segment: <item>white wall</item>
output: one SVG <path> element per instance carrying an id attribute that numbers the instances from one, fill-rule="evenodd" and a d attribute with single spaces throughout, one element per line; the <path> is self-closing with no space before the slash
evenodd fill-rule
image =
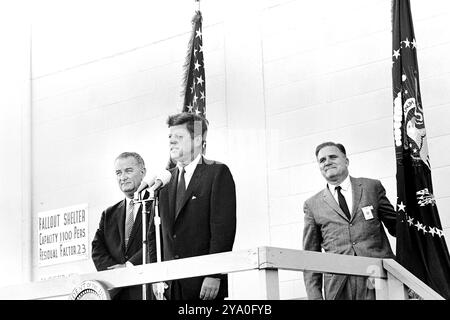
<path id="1" fill-rule="evenodd" d="M 13 5 L 1 3 L 0 8 L 0 148 L 1 152 L 0 161 L 0 166 L 2 173 L 0 180 L 0 248 L 1 255 L 0 272 L 0 286 L 30 281 L 31 277 L 31 200 L 30 172 L 31 164 L 30 152 L 31 148 L 30 119 L 31 115 L 30 94 L 30 29 L 27 23 L 26 14 L 20 7 L 20 1 Z"/>
<path id="2" fill-rule="evenodd" d="M 325 184 L 319 172 L 314 155 L 315 146 L 324 141 L 337 141 L 345 144 L 350 160 L 350 173 L 355 176 L 366 176 L 381 179 L 393 204 L 396 200 L 395 163 L 392 129 L 391 48 L 391 1 L 375 0 L 367 1 L 348 0 L 311 2 L 299 1 L 286 1 L 267 9 L 262 18 L 265 90 L 268 130 L 279 130 L 278 162 L 274 162 L 269 169 L 269 199 L 271 223 L 270 228 L 272 245 L 300 249 L 303 224 L 302 208 L 304 200 L 323 188 Z M 450 26 L 449 15 L 450 5 L 444 1 L 423 2 L 413 0 L 411 4 L 418 48 L 422 95 L 433 169 L 434 190 L 447 239 L 450 235 L 449 190 L 446 182 L 450 177 L 450 164 L 445 148 L 449 141 L 450 126 L 447 117 L 450 111 L 448 89 L 450 80 L 448 51 Z M 305 295 L 301 273 L 285 272 L 280 277 L 282 289 L 281 296 L 287 298 Z"/>
<path id="3" fill-rule="evenodd" d="M 165 122 L 168 115 L 177 112 L 182 103 L 180 95 L 184 61 L 191 29 L 190 22 L 195 6 L 179 1 L 173 1 L 121 6 L 108 2 L 109 15 L 98 25 L 98 15 L 103 6 L 90 7 L 88 16 L 85 6 L 68 7 L 55 5 L 59 15 L 37 15 L 33 25 L 33 155 L 33 201 L 34 223 L 39 212 L 85 202 L 89 203 L 89 234 L 92 241 L 102 210 L 123 198 L 113 175 L 113 160 L 121 151 L 130 150 L 139 152 L 145 159 L 150 172 L 164 167 L 167 160 L 167 130 Z M 260 159 L 256 168 L 253 159 L 266 157 L 264 137 L 259 139 L 265 125 L 261 52 L 260 42 L 257 37 L 247 48 L 245 60 L 240 45 L 249 43 L 248 39 L 259 33 L 258 22 L 259 15 L 252 13 L 258 1 L 248 2 L 247 11 L 254 16 L 253 28 L 244 33 L 239 29 L 249 23 L 247 17 L 242 15 L 237 25 L 234 8 L 216 1 L 213 8 L 202 4 L 202 12 L 211 12 L 204 24 L 204 49 L 209 55 L 205 58 L 206 68 L 208 115 L 210 123 L 207 156 L 227 163 L 230 167 L 237 185 L 238 209 L 238 224 L 235 249 L 240 249 L 269 244 L 268 213 L 266 178 L 266 160 Z M 44 267 L 34 266 L 34 279 L 77 272 L 91 272 L 95 270 L 91 260 Z M 256 116 L 251 122 L 242 116 L 242 110 Z M 255 177 L 247 175 L 249 165 L 259 172 Z M 255 193 L 263 195 L 257 203 L 248 201 Z M 239 280 L 229 282 L 235 288 L 247 286 Z M 245 74 L 249 87 L 243 88 L 240 80 Z M 259 55 L 259 64 L 246 65 Z M 247 95 L 243 92 L 253 87 L 255 92 Z M 174 5 L 182 12 L 172 14 Z M 254 138 L 261 140 L 251 148 Z M 248 237 L 248 229 L 253 229 L 252 237 Z"/>
<path id="4" fill-rule="evenodd" d="M 315 2 L 298 0 L 232 1 L 208 0 L 201 3 L 204 20 L 203 30 L 206 73 L 208 117 L 211 125 L 208 137 L 208 157 L 227 163 L 234 175 L 238 194 L 238 225 L 235 250 L 264 245 L 301 249 L 303 218 L 303 201 L 325 186 L 314 159 L 315 146 L 326 139 L 345 143 L 349 154 L 351 174 L 382 179 L 392 202 L 396 199 L 395 164 L 392 129 L 390 0 L 352 0 Z M 36 222 L 37 212 L 89 202 L 89 236 L 92 241 L 102 210 L 120 200 L 122 196 L 114 180 L 113 163 L 115 156 L 126 149 L 142 153 L 150 172 L 165 165 L 167 157 L 166 116 L 177 111 L 181 103 L 182 70 L 190 31 L 190 21 L 195 9 L 194 1 L 42 1 L 30 4 L 33 14 L 32 43 L 32 224 Z M 418 49 L 421 87 L 433 173 L 434 187 L 441 218 L 448 240 L 450 231 L 450 193 L 445 183 L 450 174 L 450 158 L 445 148 L 450 141 L 449 105 L 450 59 L 446 53 L 450 45 L 450 5 L 444 0 L 422 1 L 412 0 L 412 8 Z M 91 260 L 39 268 L 33 259 L 33 279 L 75 272 L 91 272 L 95 270 Z M 280 276 L 282 299 L 305 296 L 301 273 L 283 272 Z M 257 281 L 244 275 L 231 275 L 231 298 L 250 298 Z M 17 235 L 24 232 L 17 219 L 13 221 Z M 10 147 L 19 141 L 15 139 L 1 144 Z M 11 117 L 17 121 L 22 118 L 14 111 Z"/>

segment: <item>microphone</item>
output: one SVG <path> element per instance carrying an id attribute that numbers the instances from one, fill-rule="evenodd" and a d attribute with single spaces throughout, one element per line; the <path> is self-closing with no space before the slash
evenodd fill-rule
<path id="1" fill-rule="evenodd" d="M 143 180 L 142 181 L 136 192 L 134 194 L 134 199 L 136 200 L 140 200 L 140 195 L 142 191 L 154 185 L 157 178 L 156 174 L 155 176 L 154 174 L 148 182 Z"/>
<path id="2" fill-rule="evenodd" d="M 150 191 L 150 195 L 155 192 L 159 190 L 163 187 L 168 183 L 170 182 L 172 176 L 170 172 L 168 170 L 164 170 L 158 175 L 156 177 L 154 184 L 151 186 Z"/>

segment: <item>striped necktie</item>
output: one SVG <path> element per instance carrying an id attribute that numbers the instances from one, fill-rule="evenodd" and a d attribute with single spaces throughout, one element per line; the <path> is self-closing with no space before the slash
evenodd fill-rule
<path id="1" fill-rule="evenodd" d="M 129 239 L 134 223 L 134 213 L 133 215 L 134 207 L 134 201 L 132 200 L 131 199 L 127 208 L 125 226 L 125 246 L 127 249 Z"/>

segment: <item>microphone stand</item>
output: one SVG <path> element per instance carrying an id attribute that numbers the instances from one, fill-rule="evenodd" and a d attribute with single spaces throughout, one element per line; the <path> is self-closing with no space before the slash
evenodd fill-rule
<path id="1" fill-rule="evenodd" d="M 142 237 L 143 247 L 142 245 L 143 255 L 142 259 L 144 264 L 148 263 L 147 262 L 148 243 L 147 234 L 147 223 L 149 211 L 147 207 L 148 202 L 152 202 L 152 207 L 154 214 L 154 219 L 156 244 L 156 248 L 157 262 L 161 262 L 161 246 L 160 229 L 159 202 L 159 190 L 154 191 L 151 187 L 149 190 L 150 196 L 146 199 L 141 199 L 141 193 L 138 194 L 138 200 L 135 201 L 143 204 L 142 213 Z M 164 282 L 156 283 L 157 289 L 156 300 L 164 300 Z M 146 283 L 142 285 L 142 300 L 147 300 L 147 285 Z"/>
<path id="2" fill-rule="evenodd" d="M 159 213 L 159 190 L 154 191 L 153 200 L 154 198 L 153 204 L 154 220 L 156 244 L 156 249 L 157 263 L 161 262 L 162 261 L 161 256 L 161 246 L 160 229 L 161 221 Z M 159 282 L 155 284 L 157 288 L 156 297 L 157 300 L 164 300 L 164 282 Z"/>
<path id="3" fill-rule="evenodd" d="M 153 200 L 150 192 L 150 197 L 146 199 L 141 199 L 141 193 L 138 193 L 138 199 L 134 201 L 142 204 L 142 258 L 142 263 L 144 266 L 147 262 L 147 223 L 149 211 L 147 207 L 148 202 Z M 142 285 L 142 300 L 147 300 L 147 285 L 146 283 Z"/>

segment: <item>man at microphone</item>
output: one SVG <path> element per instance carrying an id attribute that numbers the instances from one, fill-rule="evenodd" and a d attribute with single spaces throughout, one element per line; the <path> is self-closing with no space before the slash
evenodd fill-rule
<path id="1" fill-rule="evenodd" d="M 133 197 L 146 173 L 144 161 L 140 155 L 134 152 L 123 152 L 115 159 L 115 174 L 120 190 L 124 193 L 125 198 L 102 212 L 100 223 L 92 243 L 92 258 L 97 270 L 100 271 L 142 264 L 142 208 L 141 204 L 133 201 Z M 125 287 L 113 291 L 111 295 L 114 300 L 142 300 L 142 286 L 137 286 Z M 143 198 L 148 197 L 147 191 Z"/>
<path id="2" fill-rule="evenodd" d="M 195 256 L 231 251 L 233 246 L 236 228 L 236 197 L 234 180 L 230 171 L 226 165 L 216 161 L 208 160 L 201 154 L 206 138 L 208 121 L 199 115 L 188 113 L 180 113 L 169 117 L 167 121 L 169 130 L 170 155 L 172 160 L 176 162 L 176 167 L 170 169 L 171 177 L 169 182 L 160 190 L 159 201 L 159 210 L 161 221 L 162 255 L 162 261 L 185 258 Z M 219 274 L 171 281 L 165 294 L 168 299 L 177 300 L 205 300 L 222 299 L 228 295 L 227 275 Z M 150 261 L 156 262 L 156 250 L 155 225 L 151 224 L 148 238 Z"/>

